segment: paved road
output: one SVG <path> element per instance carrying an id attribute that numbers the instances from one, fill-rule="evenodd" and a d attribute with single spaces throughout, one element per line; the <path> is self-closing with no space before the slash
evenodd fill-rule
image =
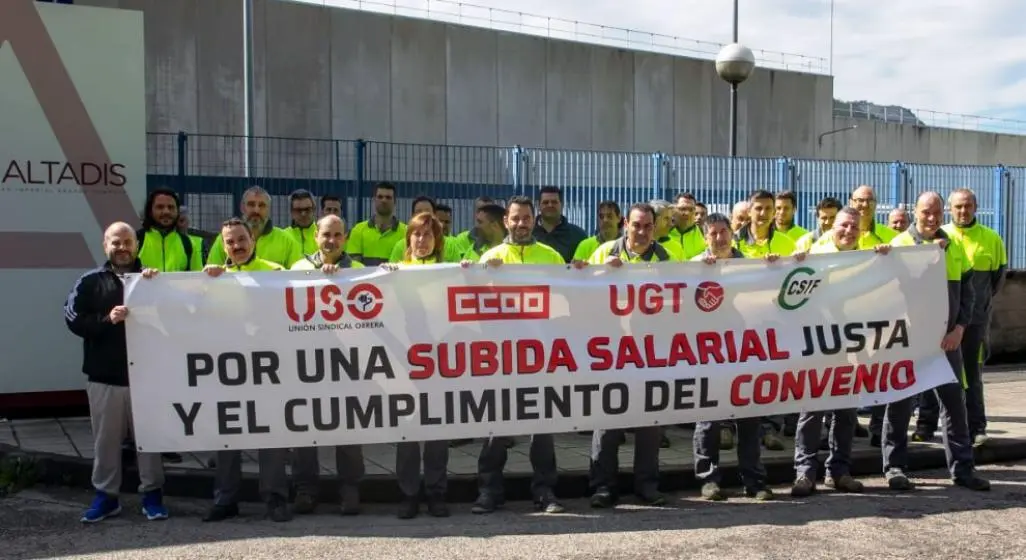
<path id="1" fill-rule="evenodd" d="M 715 504 L 703 502 L 693 494 L 675 495 L 666 509 L 623 505 L 614 512 L 589 510 L 583 501 L 570 502 L 573 514 L 540 517 L 519 502 L 509 510 L 489 516 L 473 516 L 458 505 L 452 518 L 441 520 L 422 518 L 407 522 L 394 518 L 390 506 L 376 506 L 360 517 L 343 518 L 327 513 L 280 525 L 259 519 L 259 506 L 248 505 L 247 517 L 216 525 L 198 522 L 206 502 L 174 499 L 170 504 L 177 517 L 165 522 L 148 523 L 135 512 L 136 497 L 127 498 L 133 506 L 121 518 L 85 528 L 76 521 L 89 493 L 66 489 L 34 489 L 0 501 L 0 558 L 50 558 L 54 557 L 147 559 L 158 558 L 238 558 L 253 559 L 348 558 L 402 560 L 528 558 L 532 559 L 789 558 L 1024 558 L 1026 545 L 1026 461 L 1015 464 L 985 466 L 982 470 L 995 482 L 992 492 L 977 494 L 949 486 L 942 471 L 919 473 L 920 490 L 904 496 L 886 492 L 882 479 L 866 479 L 871 495 L 851 497 L 824 493 L 802 502 L 788 498 L 762 505 L 741 498 Z"/>

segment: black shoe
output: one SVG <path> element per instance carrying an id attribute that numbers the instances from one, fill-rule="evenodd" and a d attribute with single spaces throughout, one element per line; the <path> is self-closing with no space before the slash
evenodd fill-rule
<path id="1" fill-rule="evenodd" d="M 869 430 L 864 426 L 856 422 L 855 433 L 855 437 L 863 438 L 871 436 Z"/>
<path id="2" fill-rule="evenodd" d="M 591 508 L 602 509 L 610 508 L 615 506 L 616 499 L 608 488 L 600 487 L 595 492 L 590 499 Z"/>
<path id="3" fill-rule="evenodd" d="M 566 511 L 564 506 L 556 499 L 554 495 L 550 492 L 535 499 L 535 508 L 547 514 L 554 514 L 563 513 Z"/>
<path id="4" fill-rule="evenodd" d="M 786 423 L 782 431 L 784 437 L 788 438 L 792 438 L 796 436 L 797 427 Z"/>
<path id="5" fill-rule="evenodd" d="M 507 437 L 505 441 L 505 447 L 508 449 L 515 447 L 516 443 L 515 439 L 512 437 Z"/>
<path id="6" fill-rule="evenodd" d="M 660 444 L 660 448 L 662 449 L 666 449 L 671 447 L 671 443 L 668 437 L 664 434 L 661 437 Z"/>
<path id="7" fill-rule="evenodd" d="M 490 495 L 482 493 L 473 504 L 471 510 L 472 514 L 488 514 L 493 512 L 502 505 Z"/>
<path id="8" fill-rule="evenodd" d="M 176 464 L 180 463 L 184 460 L 181 455 L 177 453 L 162 453 L 161 455 L 163 460 L 169 463 Z"/>
<path id="9" fill-rule="evenodd" d="M 975 491 L 988 491 L 991 489 L 991 485 L 989 481 L 972 474 L 967 476 L 955 479 L 954 483 L 959 486 Z"/>
<path id="10" fill-rule="evenodd" d="M 880 448 L 882 445 L 881 436 L 877 434 L 872 434 L 870 438 L 870 443 L 869 441 L 871 447 Z"/>
<path id="11" fill-rule="evenodd" d="M 929 442 L 934 439 L 934 435 L 932 432 L 928 432 L 924 430 L 916 429 L 911 436 L 911 441 L 916 442 Z"/>
<path id="12" fill-rule="evenodd" d="M 221 505 L 215 504 L 206 514 L 202 519 L 203 522 L 219 522 L 231 518 L 236 518 L 239 514 L 238 504 Z"/>
<path id="13" fill-rule="evenodd" d="M 418 516 L 420 508 L 419 500 L 415 498 L 407 498 L 402 502 L 396 516 L 400 519 L 412 519 Z"/>
<path id="14" fill-rule="evenodd" d="M 444 497 L 438 496 L 440 497 L 429 497 L 427 507 L 428 514 L 433 517 L 442 518 L 450 516 L 450 511 L 445 501 Z"/>
<path id="15" fill-rule="evenodd" d="M 358 515 L 360 512 L 360 500 L 358 487 L 354 486 L 346 486 L 342 488 L 341 509 L 341 514 L 344 516 L 349 516 Z"/>
<path id="16" fill-rule="evenodd" d="M 275 497 L 268 501 L 266 505 L 266 517 L 272 521 L 279 523 L 287 522 L 292 520 L 292 515 L 289 510 L 287 502 L 283 499 Z"/>
<path id="17" fill-rule="evenodd" d="M 662 506 L 666 504 L 666 499 L 664 495 L 657 491 L 644 491 L 636 493 L 636 495 L 640 502 L 649 506 Z"/>

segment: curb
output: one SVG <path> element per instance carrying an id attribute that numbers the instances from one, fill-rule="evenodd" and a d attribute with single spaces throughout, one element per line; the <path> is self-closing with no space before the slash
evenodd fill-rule
<path id="1" fill-rule="evenodd" d="M 91 488 L 92 460 L 49 453 L 27 451 L 0 443 L 0 460 L 13 456 L 32 457 L 39 468 L 39 482 L 48 485 Z M 213 495 L 214 476 L 212 471 L 179 468 L 165 465 L 165 494 L 169 496 L 203 499 L 210 499 Z M 977 465 L 1007 462 L 1026 459 L 1026 439 L 996 438 L 992 437 L 985 446 L 974 450 Z M 367 475 L 361 485 L 361 500 L 366 503 L 397 503 L 401 498 L 395 478 L 389 475 Z M 911 444 L 909 452 L 909 469 L 913 471 L 941 468 L 947 466 L 944 449 Z M 587 471 L 561 472 L 555 493 L 566 500 L 590 495 Z M 853 476 L 881 475 L 882 463 L 879 449 L 859 447 L 853 452 L 851 470 Z M 700 488 L 692 467 L 662 470 L 659 489 L 668 492 Z M 472 475 L 450 475 L 448 485 L 448 501 L 455 503 L 471 503 L 477 496 L 477 479 Z M 793 463 L 788 459 L 774 458 L 764 463 L 769 483 L 774 485 L 790 483 L 794 477 Z M 531 476 L 525 472 L 505 477 L 507 500 L 531 500 Z M 260 501 L 256 473 L 244 473 L 240 496 L 243 501 Z M 338 489 L 333 478 L 322 477 L 319 491 L 321 503 L 337 503 Z M 126 467 L 121 491 L 126 494 L 136 493 L 139 482 L 137 469 L 132 465 Z M 722 468 L 722 486 L 739 487 L 739 473 L 736 465 Z M 622 493 L 627 493 L 633 486 L 633 476 L 629 471 L 621 473 L 618 483 Z M 821 480 L 826 452 L 820 452 L 818 475 Z"/>

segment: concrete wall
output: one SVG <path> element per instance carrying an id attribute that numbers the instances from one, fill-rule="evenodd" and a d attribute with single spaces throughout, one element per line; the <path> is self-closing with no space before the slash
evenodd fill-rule
<path id="1" fill-rule="evenodd" d="M 859 128 L 825 136 L 816 157 L 827 159 L 866 161 L 900 161 L 916 163 L 975 165 L 1026 165 L 1026 136 L 1022 136 L 942 128 L 930 128 L 849 118 L 835 117 L 831 130 L 838 130 L 855 124 Z"/>
<path id="2" fill-rule="evenodd" d="M 716 77 L 712 61 L 625 50 L 386 15 L 273 0 L 254 0 L 255 136 L 358 139 L 403 143 L 536 147 L 706 155 L 725 154 L 728 148 L 728 87 Z M 820 146 L 818 134 L 846 126 L 849 121 L 832 117 L 833 81 L 832 77 L 760 69 L 740 88 L 739 154 L 749 156 L 977 164 L 1026 164 L 1026 137 L 857 121 L 859 129 L 826 137 Z M 77 3 L 144 10 L 146 27 L 148 131 L 241 135 L 243 131 L 242 1 L 234 0 L 81 0 Z M 265 140 L 257 146 L 257 165 L 265 176 L 334 178 L 335 169 L 351 167 L 351 154 L 337 154 L 329 142 Z M 241 142 L 210 138 L 192 138 L 189 172 L 213 175 L 237 175 L 243 159 Z M 151 140 L 151 167 L 160 172 L 173 172 L 172 139 Z M 479 167 L 483 158 L 491 158 L 487 165 L 501 168 L 496 157 L 467 153 L 451 155 L 447 169 Z M 445 181 L 445 171 L 413 169 L 401 172 Z M 394 160 L 382 164 L 394 180 Z M 504 174 L 504 170 L 483 172 L 484 178 Z"/>

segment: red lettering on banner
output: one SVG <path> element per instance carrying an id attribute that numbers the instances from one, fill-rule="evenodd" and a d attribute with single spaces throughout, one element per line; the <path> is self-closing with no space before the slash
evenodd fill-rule
<path id="1" fill-rule="evenodd" d="M 567 339 L 556 338 L 548 346 L 540 340 L 530 339 L 511 341 L 480 341 L 432 344 L 428 343 L 413 344 L 408 350 L 407 357 L 410 366 L 409 379 L 428 379 L 436 374 L 443 378 L 457 378 L 468 374 L 472 376 L 509 375 L 528 375 L 543 372 L 552 374 L 562 369 L 571 372 L 577 371 L 578 367 Z"/>
<path id="2" fill-rule="evenodd" d="M 341 286 L 334 284 L 328 284 L 320 287 L 308 286 L 302 290 L 304 304 L 301 309 L 297 302 L 296 288 L 290 286 L 285 289 L 285 307 L 287 316 L 295 323 L 310 322 L 319 311 L 320 318 L 327 322 L 336 322 L 342 319 L 347 311 L 358 320 L 367 321 L 379 315 L 383 307 L 383 294 L 377 287 L 371 284 L 362 283 L 352 286 L 345 294 Z"/>
<path id="3" fill-rule="evenodd" d="M 750 361 L 761 361 L 784 360 L 790 358 L 790 353 L 777 347 L 775 329 L 768 329 L 763 333 L 753 329 L 747 329 L 741 333 L 742 341 L 740 355 L 737 350 L 734 331 L 719 332 L 705 331 L 695 333 L 693 344 L 687 333 L 678 333 L 672 336 L 668 346 L 658 345 L 655 335 L 644 335 L 639 343 L 636 337 L 625 335 L 615 341 L 615 350 L 611 349 L 614 342 L 610 337 L 592 337 L 587 344 L 588 355 L 592 358 L 591 369 L 598 371 L 605 371 L 614 368 L 620 369 L 629 365 L 639 368 L 653 368 L 674 367 L 681 362 L 693 366 L 710 364 L 743 363 Z"/>
<path id="4" fill-rule="evenodd" d="M 913 386 L 916 381 L 914 363 L 910 360 L 854 366 L 847 364 L 818 370 L 814 368 L 761 373 L 756 376 L 746 374 L 736 375 L 731 384 L 730 401 L 733 406 L 742 407 L 752 404 L 764 405 L 779 402 L 810 400 L 817 400 L 823 397 L 829 387 L 829 397 L 843 397 L 867 393 L 883 393 L 903 390 Z M 871 383 L 869 372 L 880 372 L 879 376 Z"/>
<path id="5" fill-rule="evenodd" d="M 672 314 L 679 314 L 681 310 L 681 291 L 687 287 L 687 283 L 666 283 L 662 284 L 650 283 L 644 283 L 636 286 L 631 284 L 622 287 L 615 285 L 609 285 L 609 303 L 610 311 L 616 316 L 628 316 L 636 310 L 645 315 L 654 315 L 662 312 L 668 303 Z M 625 292 L 625 301 L 621 304 L 620 291 L 621 287 Z M 668 295 L 663 293 L 669 291 Z"/>
<path id="6" fill-rule="evenodd" d="M 541 319 L 548 319 L 550 315 L 550 286 L 452 286 L 447 289 L 448 297 L 448 314 L 450 322 Z"/>

